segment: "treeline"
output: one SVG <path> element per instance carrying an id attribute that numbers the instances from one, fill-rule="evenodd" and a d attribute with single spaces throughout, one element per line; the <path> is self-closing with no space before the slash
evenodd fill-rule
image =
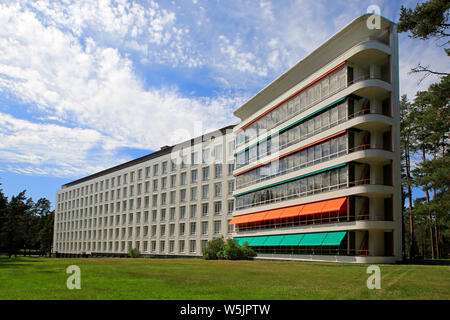
<path id="1" fill-rule="evenodd" d="M 449 226 L 450 196 L 449 192 L 450 174 L 450 164 L 448 146 L 450 119 L 449 110 L 450 82 L 448 70 L 431 69 L 420 64 L 410 70 L 412 74 L 421 74 L 423 79 L 431 75 L 441 77 L 440 82 L 430 86 L 427 91 L 417 92 L 415 99 L 409 102 L 406 96 L 401 97 L 400 107 L 402 162 L 402 176 L 404 207 L 404 226 L 405 234 L 404 255 L 413 258 L 418 256 L 433 258 L 447 258 L 450 244 Z M 446 0 L 430 0 L 415 4 L 416 8 L 408 8 L 401 6 L 400 15 L 397 27 L 399 33 L 407 32 L 410 38 L 425 40 L 431 40 L 443 49 L 444 57 L 450 58 L 449 38 L 450 34 L 450 2 Z M 420 197 L 413 195 L 414 187 L 423 190 L 424 196 Z"/>
<path id="2" fill-rule="evenodd" d="M 33 254 L 50 255 L 53 241 L 53 229 L 54 213 L 51 209 L 50 201 L 44 198 L 40 198 L 36 203 L 31 198 L 27 198 L 25 190 L 16 196 L 13 196 L 9 202 L 8 199 L 0 188 L 0 252 L 8 254 L 9 257 L 21 254 Z"/>
<path id="3" fill-rule="evenodd" d="M 431 85 L 427 91 L 418 92 L 413 101 L 408 101 L 407 96 L 402 96 L 400 103 L 402 176 L 404 201 L 405 245 L 405 254 L 409 257 L 446 258 L 450 247 L 449 220 L 450 196 L 449 190 L 450 176 L 450 162 L 448 145 L 449 141 L 450 117 L 449 110 L 450 88 L 450 76 L 444 76 L 439 83 Z M 414 187 L 423 190 L 424 196 L 420 197 L 413 195 Z"/>

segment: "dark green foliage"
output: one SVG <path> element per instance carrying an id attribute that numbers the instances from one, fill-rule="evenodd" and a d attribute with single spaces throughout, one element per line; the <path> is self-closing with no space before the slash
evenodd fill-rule
<path id="1" fill-rule="evenodd" d="M 402 162 L 403 175 L 402 182 L 407 203 L 404 212 L 406 253 L 413 258 L 416 254 L 417 247 L 417 256 L 438 258 L 447 256 L 450 248 L 450 194 L 449 190 L 450 180 L 450 161 L 448 148 L 450 125 L 450 76 L 444 76 L 439 83 L 432 84 L 427 91 L 418 92 L 413 102 L 408 102 L 405 96 L 400 102 Z M 419 188 L 425 193 L 425 197 L 412 199 L 411 187 Z"/>
<path id="2" fill-rule="evenodd" d="M 224 241 L 222 237 L 209 241 L 207 247 L 204 249 L 203 254 L 204 259 L 209 260 L 217 260 L 219 252 L 221 251 L 224 245 Z"/>
<path id="3" fill-rule="evenodd" d="M 447 56 L 450 56 L 450 48 L 444 46 L 449 44 L 447 37 L 450 36 L 450 32 L 448 29 L 450 26 L 449 21 L 450 1 L 446 0 L 429 0 L 416 5 L 415 9 L 409 9 L 402 6 L 399 19 L 397 26 L 397 30 L 399 33 L 411 31 L 410 37 L 425 40 L 432 38 L 436 40 L 443 40 L 439 43 L 437 45 L 443 48 Z M 412 68 L 412 73 L 424 72 L 426 77 L 431 74 L 440 75 L 449 75 L 448 70 L 430 70 L 427 66 L 423 66 L 419 63 L 416 67 Z"/>
<path id="4" fill-rule="evenodd" d="M 140 252 L 138 248 L 130 248 L 129 251 L 129 256 L 132 258 L 139 258 L 140 256 Z"/>
<path id="5" fill-rule="evenodd" d="M 447 0 L 430 0 L 416 5 L 416 9 L 409 9 L 402 6 L 401 9 L 399 20 L 397 27 L 398 33 L 410 31 L 413 38 L 427 39 L 430 37 L 441 36 L 448 36 L 447 30 L 449 26 L 448 21 L 449 16 L 450 2 Z"/>
<path id="6" fill-rule="evenodd" d="M 216 259 L 225 260 L 249 260 L 253 259 L 256 255 L 255 251 L 249 247 L 247 243 L 242 246 L 237 243 L 235 239 L 227 239 L 225 243 L 222 237 L 208 242 L 208 246 L 204 249 L 203 255 L 204 259 L 209 260 L 218 260 Z"/>
<path id="7" fill-rule="evenodd" d="M 49 200 L 42 198 L 35 203 L 31 199 L 26 197 L 26 191 L 23 191 L 16 196 L 13 196 L 9 202 L 0 188 L 0 252 L 6 252 L 9 257 L 21 253 L 25 255 L 37 252 L 41 254 L 50 254 L 53 241 L 53 230 L 54 212 L 50 210 L 51 206 Z"/>

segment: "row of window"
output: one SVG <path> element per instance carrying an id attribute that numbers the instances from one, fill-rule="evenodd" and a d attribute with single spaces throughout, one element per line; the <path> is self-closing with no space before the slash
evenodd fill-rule
<path id="1" fill-rule="evenodd" d="M 149 237 L 149 227 L 147 226 L 142 227 L 142 234 L 140 226 L 134 227 L 127 227 L 105 230 L 74 231 L 68 232 L 60 232 L 56 233 L 56 241 L 61 242 L 83 240 L 83 241 L 102 240 L 103 235 L 103 240 L 110 239 L 130 239 L 144 237 Z M 162 237 L 166 236 L 166 230 L 168 230 L 167 235 L 171 237 L 178 236 L 182 236 L 186 235 L 186 223 L 189 227 L 189 236 L 197 235 L 198 224 L 200 223 L 201 229 L 201 235 L 209 235 L 209 221 L 203 221 L 201 222 L 179 223 L 176 231 L 176 224 L 170 224 L 152 225 L 150 228 L 150 237 L 154 238 L 158 236 Z M 213 227 L 212 234 L 219 234 L 222 230 L 222 220 L 216 220 L 212 222 Z M 233 232 L 233 225 L 228 224 L 228 233 Z M 157 231 L 159 228 L 159 234 Z"/>
<path id="2" fill-rule="evenodd" d="M 130 249 L 134 247 L 138 248 L 142 253 L 149 253 L 149 246 L 148 248 L 149 241 L 135 241 L 133 245 L 133 241 L 111 241 L 109 242 L 93 242 L 83 243 L 79 242 L 63 243 L 57 244 L 55 249 L 59 252 L 84 252 L 88 251 L 95 252 L 95 251 L 107 253 L 125 253 Z M 150 252 L 162 254 L 170 253 L 171 254 L 176 253 L 185 254 L 185 242 L 189 241 L 189 253 L 193 254 L 197 253 L 197 240 L 178 240 L 178 247 L 176 251 L 175 246 L 175 240 L 168 240 L 168 251 L 166 251 L 165 243 L 162 239 L 159 243 L 159 248 L 157 248 L 158 241 L 150 241 Z M 208 240 L 201 240 L 201 247 L 202 251 L 207 247 Z"/>
<path id="3" fill-rule="evenodd" d="M 283 158 L 278 159 L 267 164 L 244 173 L 236 177 L 236 182 L 237 188 L 241 188 L 253 184 L 278 176 L 320 163 L 347 154 L 347 135 L 345 134 L 340 136 L 333 138 L 297 152 Z"/>
<path id="4" fill-rule="evenodd" d="M 238 146 L 243 144 L 260 135 L 265 133 L 283 122 L 306 110 L 335 93 L 343 89 L 347 86 L 347 69 L 345 67 L 331 74 L 319 81 L 282 104 L 271 112 L 259 119 L 246 128 L 246 129 L 239 132 L 236 137 L 236 145 Z"/>
<path id="5" fill-rule="evenodd" d="M 348 104 L 347 99 L 339 103 L 310 117 L 303 119 L 274 135 L 265 140 L 259 142 L 241 152 L 237 153 L 236 158 L 236 165 L 238 168 L 258 160 L 271 154 L 277 153 L 286 148 L 337 125 L 347 120 L 347 112 Z"/>
<path id="6" fill-rule="evenodd" d="M 66 228 L 86 228 L 97 227 L 97 218 L 88 219 L 86 213 L 83 220 L 83 214 L 77 210 L 75 211 L 68 212 L 57 214 L 58 221 L 67 220 L 71 220 L 73 221 L 61 222 L 57 222 L 56 226 L 58 231 L 60 225 Z M 115 224 L 118 225 L 122 222 L 122 225 L 133 224 L 133 213 L 129 213 L 129 214 L 115 215 L 103 218 L 99 216 L 98 221 L 98 226 L 101 227 L 103 221 L 103 226 L 107 226 L 109 221 L 110 226 L 114 225 L 114 216 L 115 218 Z M 186 206 L 180 206 L 178 212 L 178 217 L 176 214 L 176 207 L 170 208 L 169 215 L 169 220 L 182 219 L 186 218 Z M 222 212 L 222 201 L 216 201 L 214 204 L 214 214 L 219 216 Z M 201 217 L 208 217 L 209 203 L 203 203 L 201 209 Z M 190 218 L 196 218 L 197 214 L 197 205 L 190 205 Z M 227 205 L 227 211 L 230 215 L 234 208 L 234 200 L 228 200 Z M 164 208 L 160 210 L 159 217 L 159 221 L 166 221 L 166 209 Z M 158 214 L 158 210 L 152 210 L 152 223 L 157 221 Z M 146 210 L 143 215 L 143 223 L 148 223 L 149 214 Z M 141 214 L 139 211 L 136 215 L 136 224 L 141 224 Z"/>
<path id="7" fill-rule="evenodd" d="M 103 198 L 103 192 L 98 199 L 96 194 L 95 199 L 90 198 L 88 203 L 88 197 L 57 204 L 58 211 L 69 210 L 95 204 L 105 202 L 112 201 L 120 199 L 121 190 L 117 188 L 117 193 L 113 190 L 109 192 L 105 192 Z M 139 209 L 143 206 L 148 209 L 150 201 L 150 196 L 146 196 L 143 198 L 136 198 L 136 208 Z M 214 197 L 219 197 L 224 193 L 222 192 L 223 186 L 222 182 L 214 183 Z M 198 187 L 190 187 L 190 196 L 189 201 L 197 201 L 198 197 Z M 209 185 L 202 185 L 202 199 L 209 199 L 210 193 Z M 187 189 L 182 189 L 178 191 L 179 194 L 178 201 L 183 202 L 187 201 Z M 174 205 L 177 201 L 177 196 L 176 198 L 177 191 L 170 191 L 169 196 L 169 203 Z M 167 204 L 167 193 L 161 193 L 159 197 L 162 206 Z M 234 181 L 228 181 L 228 195 L 232 194 L 234 190 Z M 127 193 L 127 188 L 125 187 L 122 191 L 123 198 L 131 197 L 134 196 L 134 192 Z M 158 194 L 154 194 L 152 197 L 152 208 L 158 205 Z M 135 203 L 133 198 L 128 200 L 129 209 L 133 211 Z M 127 199 L 123 201 L 124 205 L 126 206 L 121 209 L 126 210 Z M 120 208 L 120 202 L 117 202 L 117 203 Z M 138 191 L 138 196 L 141 194 Z"/>
<path id="8" fill-rule="evenodd" d="M 71 190 L 59 193 L 57 200 L 59 202 L 70 200 L 78 197 L 96 193 L 118 186 L 135 183 L 135 171 L 124 174 L 97 182 Z M 221 178 L 223 174 L 222 164 L 214 164 L 214 178 Z M 202 180 L 208 180 L 210 176 L 210 167 L 208 166 L 202 168 Z M 180 172 L 180 184 L 183 185 L 187 184 L 187 172 Z M 197 169 L 191 171 L 191 183 L 194 183 L 198 181 L 198 172 Z M 171 175 L 170 177 L 171 187 L 177 187 L 177 175 Z M 159 164 L 155 164 L 153 167 L 153 176 L 159 176 Z M 234 169 L 234 163 L 228 163 L 228 175 L 231 176 Z M 167 160 L 161 164 L 163 169 L 162 174 L 167 174 Z M 145 173 L 146 171 L 145 180 L 151 177 L 151 167 L 147 167 Z M 142 175 L 143 169 L 139 169 L 137 172 L 137 180 L 139 181 L 143 179 Z M 163 188 L 167 186 L 167 177 L 161 178 L 161 183 Z M 157 189 L 158 180 L 153 180 L 153 188 L 155 192 Z M 145 183 L 146 190 L 149 190 L 149 182 Z M 142 188 L 142 184 L 138 184 L 136 188 L 140 189 Z M 181 168 L 187 168 L 187 166 L 182 163 Z M 134 186 L 130 186 L 130 190 L 134 188 Z M 171 171 L 176 171 L 176 168 Z"/>
<path id="9" fill-rule="evenodd" d="M 240 195 L 235 198 L 236 204 L 236 210 L 264 205 L 275 202 L 298 198 L 310 195 L 329 191 L 335 189 L 347 187 L 348 177 L 346 165 L 341 167 L 332 169 L 322 172 L 299 178 L 295 180 L 287 182 L 270 187 Z"/>

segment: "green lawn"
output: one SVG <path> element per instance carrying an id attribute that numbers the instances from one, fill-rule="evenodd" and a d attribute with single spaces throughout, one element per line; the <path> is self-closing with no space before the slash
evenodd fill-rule
<path id="1" fill-rule="evenodd" d="M 0 256 L 0 299 L 270 299 L 441 299 L 450 299 L 450 267 L 446 265 L 381 265 L 381 290 L 368 290 L 365 282 L 369 276 L 366 272 L 367 265 L 274 261 L 206 261 L 199 259 L 135 259 L 113 258 L 63 259 L 29 257 L 12 259 Z M 66 268 L 73 263 L 81 268 L 81 290 L 67 290 L 66 285 L 67 277 Z"/>

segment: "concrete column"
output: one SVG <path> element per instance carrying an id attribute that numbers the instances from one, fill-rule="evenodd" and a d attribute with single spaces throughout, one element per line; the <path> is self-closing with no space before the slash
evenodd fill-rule
<path id="1" fill-rule="evenodd" d="M 379 147 L 383 145 L 383 134 L 381 131 L 377 130 L 371 130 L 370 132 L 371 142 L 370 140 L 371 148 L 374 148 Z"/>
<path id="2" fill-rule="evenodd" d="M 369 230 L 369 244 L 368 248 L 369 252 L 369 255 L 384 255 L 384 233 L 383 231 L 375 230 Z"/>
<path id="3" fill-rule="evenodd" d="M 381 74 L 381 67 L 379 65 L 371 64 L 370 67 L 369 72 L 370 70 L 370 76 L 372 79 L 376 79 L 380 78 Z"/>
<path id="4" fill-rule="evenodd" d="M 370 99 L 370 109 L 371 113 L 382 113 L 382 101 L 378 99 L 374 98 L 372 99 Z"/>
<path id="5" fill-rule="evenodd" d="M 383 198 L 376 197 L 372 197 L 370 198 L 369 207 L 369 216 L 374 217 L 383 217 L 384 215 L 384 202 Z"/>

